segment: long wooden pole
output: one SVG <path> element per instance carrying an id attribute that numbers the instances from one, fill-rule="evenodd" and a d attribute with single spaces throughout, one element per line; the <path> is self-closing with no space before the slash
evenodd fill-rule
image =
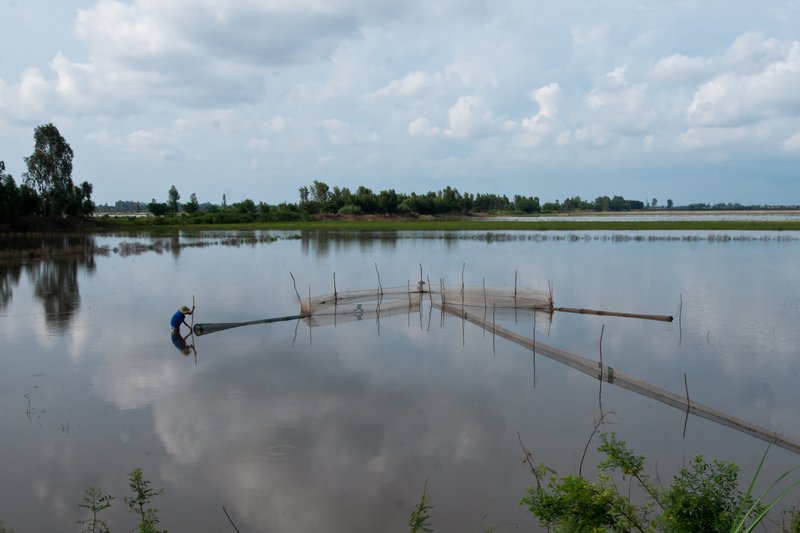
<path id="1" fill-rule="evenodd" d="M 773 443 L 792 452 L 800 454 L 800 442 L 778 433 L 740 419 L 697 402 L 650 384 L 607 366 L 603 368 L 598 368 L 597 362 L 539 342 L 534 342 L 529 338 L 511 331 L 451 305 L 435 303 L 433 305 L 450 314 L 461 317 L 480 326 L 485 330 L 492 330 L 493 334 L 502 337 L 582 372 L 596 379 L 600 379 L 674 407 L 756 437 L 767 442 Z"/>
<path id="2" fill-rule="evenodd" d="M 300 314 L 294 315 L 280 317 L 276 317 L 249 321 L 229 323 L 199 323 L 194 325 L 193 330 L 195 334 L 199 336 L 238 327 L 250 325 L 271 323 L 275 322 L 295 320 L 309 317 L 309 314 Z"/>
<path id="3" fill-rule="evenodd" d="M 673 316 L 666 315 L 644 314 L 598 310 L 580 308 L 558 307 L 551 307 L 555 311 L 582 314 L 589 314 L 603 316 L 610 316 L 641 319 L 658 321 L 671 322 L 673 321 Z M 551 309 L 550 307 L 542 307 L 542 309 Z"/>

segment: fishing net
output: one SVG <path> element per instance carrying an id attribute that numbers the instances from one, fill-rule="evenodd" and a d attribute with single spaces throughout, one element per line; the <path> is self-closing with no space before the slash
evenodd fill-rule
<path id="1" fill-rule="evenodd" d="M 380 288 L 366 290 L 346 291 L 300 299 L 301 313 L 312 316 L 363 313 L 380 313 L 405 307 L 413 308 L 419 306 L 426 298 L 432 302 L 475 309 L 477 308 L 496 311 L 517 310 L 549 309 L 553 306 L 551 296 L 548 292 L 529 289 L 505 289 L 463 286 L 444 286 L 429 288 L 425 284 L 419 283 L 412 286 Z"/>

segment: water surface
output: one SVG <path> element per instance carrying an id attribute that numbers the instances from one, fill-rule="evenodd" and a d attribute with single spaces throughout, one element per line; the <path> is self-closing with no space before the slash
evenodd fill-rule
<path id="1" fill-rule="evenodd" d="M 196 354 L 184 355 L 171 342 L 167 320 L 178 306 L 197 301 L 196 321 L 225 322 L 295 314 L 299 308 L 291 274 L 301 295 L 333 292 L 333 272 L 339 291 L 377 287 L 416 283 L 421 265 L 432 281 L 475 286 L 519 287 L 545 289 L 551 281 L 557 305 L 676 315 L 673 323 L 566 314 L 537 316 L 536 339 L 586 357 L 599 358 L 601 333 L 604 363 L 665 389 L 684 392 L 684 373 L 692 399 L 797 439 L 800 295 L 800 245 L 795 234 L 727 240 L 702 234 L 693 239 L 641 239 L 615 232 L 542 237 L 533 232 L 511 232 L 512 238 L 489 239 L 471 234 L 362 236 L 310 233 L 298 238 L 239 245 L 179 246 L 205 239 L 227 240 L 231 234 L 183 236 L 124 256 L 120 251 L 131 238 L 97 237 L 93 244 L 111 249 L 104 255 L 80 254 L 49 261 L 32 260 L 0 265 L 0 323 L 3 339 L 0 373 L 1 469 L 0 520 L 24 531 L 78 531 L 80 493 L 93 484 L 118 497 L 107 516 L 114 531 L 134 527 L 120 497 L 127 495 L 126 473 L 138 466 L 163 494 L 156 499 L 163 527 L 176 531 L 229 530 L 223 504 L 243 531 L 407 531 L 407 518 L 427 481 L 437 531 L 465 531 L 495 524 L 501 530 L 532 529 L 536 521 L 516 504 L 532 480 L 521 461 L 520 437 L 536 458 L 564 473 L 575 472 L 599 410 L 600 382 L 424 305 L 400 314 L 306 325 L 295 321 L 245 327 L 194 338 Z M 692 416 L 684 433 L 685 413 L 605 383 L 601 402 L 609 429 L 646 456 L 664 481 L 695 454 L 738 462 L 748 480 L 766 446 L 761 440 Z M 764 480 L 799 462 L 795 454 L 773 447 Z M 503 326 L 531 336 L 535 326 L 530 316 L 503 318 Z M 591 451 L 586 463 L 593 466 L 598 455 Z"/>

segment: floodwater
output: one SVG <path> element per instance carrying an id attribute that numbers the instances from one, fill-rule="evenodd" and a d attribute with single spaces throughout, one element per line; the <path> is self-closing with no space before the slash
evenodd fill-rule
<path id="1" fill-rule="evenodd" d="M 624 221 L 632 222 L 651 221 L 772 221 L 776 222 L 800 220 L 800 213 L 792 211 L 772 212 L 758 211 L 754 212 L 734 211 L 700 212 L 684 211 L 670 212 L 660 211 L 656 213 L 638 212 L 626 212 L 618 214 L 581 215 L 569 214 L 564 215 L 518 216 L 487 217 L 486 220 L 490 220 L 542 222 L 563 221 L 601 222 Z"/>
<path id="2" fill-rule="evenodd" d="M 500 325 L 578 355 L 599 360 L 622 372 L 734 416 L 799 440 L 800 244 L 797 234 L 684 234 L 676 239 L 627 233 L 393 234 L 264 234 L 248 245 L 248 234 L 204 234 L 161 239 L 95 236 L 86 251 L 50 260 L 28 258 L 0 263 L 0 428 L 0 520 L 19 531 L 79 531 L 81 492 L 92 484 L 117 497 L 105 516 L 113 531 L 127 531 L 136 525 L 121 498 L 128 495 L 127 473 L 139 466 L 154 488 L 165 490 L 154 500 L 163 527 L 173 531 L 233 531 L 222 506 L 241 531 L 407 531 L 408 516 L 427 483 L 435 531 L 471 531 L 495 525 L 498 531 L 534 530 L 536 520 L 516 503 L 534 481 L 524 465 L 520 440 L 535 458 L 564 474 L 577 472 L 583 451 L 602 408 L 602 431 L 613 431 L 647 459 L 650 473 L 666 483 L 685 461 L 698 454 L 739 463 L 748 482 L 768 444 L 756 438 L 590 377 L 424 304 L 410 311 L 345 320 L 291 321 L 248 326 L 187 339 L 194 347 L 187 356 L 173 344 L 167 322 L 178 306 L 196 301 L 195 322 L 237 322 L 299 313 L 292 273 L 300 296 L 333 292 L 334 272 L 338 292 L 383 287 L 415 285 L 421 268 L 432 283 L 480 286 L 543 289 L 552 283 L 556 305 L 675 316 L 671 323 L 566 313 L 502 316 Z M 800 461 L 796 453 L 772 446 L 761 478 L 763 485 Z M 598 454 L 591 446 L 582 471 L 593 476 Z M 58 245 L 79 248 L 81 243 L 60 241 Z M 797 494 L 786 500 L 786 508 L 797 503 Z"/>

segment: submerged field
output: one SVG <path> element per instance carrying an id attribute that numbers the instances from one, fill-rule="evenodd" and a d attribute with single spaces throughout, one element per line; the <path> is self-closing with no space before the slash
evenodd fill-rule
<path id="1" fill-rule="evenodd" d="M 0 467 L 7 481 L 0 489 L 0 520 L 21 531 L 77 531 L 82 490 L 93 484 L 119 498 L 106 516 L 115 532 L 133 527 L 121 498 L 128 493 L 126 474 L 138 466 L 158 490 L 161 527 L 177 532 L 229 527 L 223 504 L 243 531 L 408 531 L 407 518 L 427 481 L 436 530 L 535 529 L 535 520 L 517 503 L 533 480 L 523 462 L 520 438 L 536 458 L 564 474 L 575 473 L 599 411 L 605 413 L 604 431 L 614 431 L 667 480 L 693 455 L 736 462 L 749 481 L 767 445 L 764 441 L 598 380 L 431 307 L 428 302 L 400 313 L 362 314 L 247 326 L 190 339 L 197 352 L 184 355 L 171 338 L 167 321 L 179 305 L 197 303 L 196 322 L 237 322 L 298 314 L 299 307 L 292 276 L 301 296 L 324 294 L 339 291 L 414 285 L 422 268 L 430 283 L 511 289 L 515 286 L 546 291 L 552 282 L 555 305 L 675 316 L 671 323 L 566 313 L 549 316 L 497 313 L 498 326 L 593 360 L 683 397 L 686 387 L 693 400 L 797 440 L 800 313 L 800 232 L 757 232 L 738 239 L 725 232 L 469 231 L 353 231 L 352 224 L 335 230 L 179 231 L 27 240 L 29 247 L 66 249 L 63 256 L 43 257 L 27 252 L 0 262 L 0 326 L 5 344 L 0 364 Z M 800 462 L 800 456 L 773 446 L 761 477 L 766 483 Z M 590 446 L 583 472 L 593 476 L 598 455 Z"/>
<path id="2" fill-rule="evenodd" d="M 582 220 L 566 216 L 556 220 L 531 218 L 527 220 L 476 219 L 467 217 L 442 219 L 434 218 L 417 219 L 403 218 L 382 218 L 330 219 L 284 222 L 264 222 L 221 224 L 195 224 L 178 222 L 158 226 L 151 219 L 115 220 L 111 228 L 179 227 L 186 229 L 244 229 L 362 231 L 569 231 L 684 231 L 688 230 L 705 231 L 800 231 L 800 220 L 717 220 L 712 217 L 706 220 L 678 220 L 665 216 L 663 220 L 627 220 L 623 218 L 610 220 Z"/>

